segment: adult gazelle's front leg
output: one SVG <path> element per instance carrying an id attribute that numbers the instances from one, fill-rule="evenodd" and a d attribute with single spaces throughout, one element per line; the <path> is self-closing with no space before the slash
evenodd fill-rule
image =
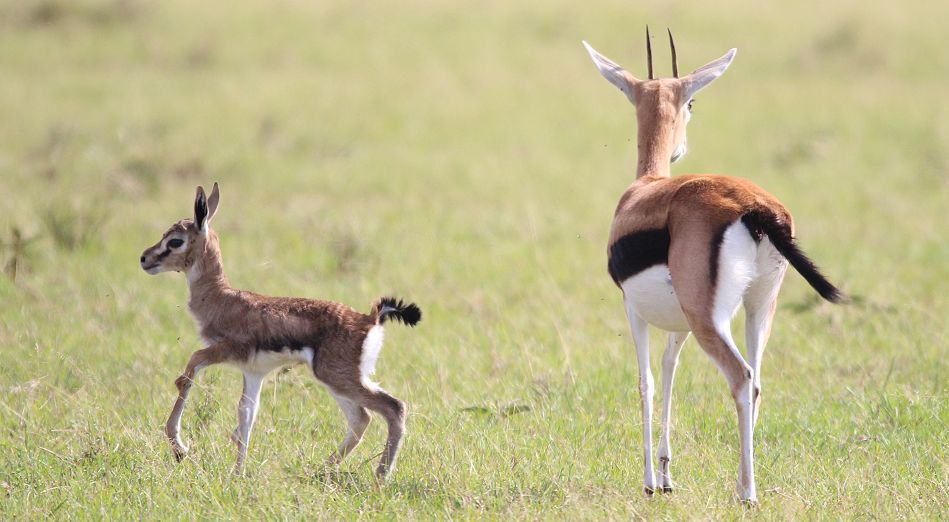
<path id="1" fill-rule="evenodd" d="M 241 475 L 248 448 L 251 432 L 259 410 L 259 402 L 261 389 L 265 375 L 255 373 L 245 372 L 243 390 L 237 409 L 238 425 L 232 438 L 237 446 L 237 457 L 234 471 L 234 475 Z"/>
<path id="2" fill-rule="evenodd" d="M 189 448 L 180 440 L 180 423 L 185 404 L 195 379 L 200 371 L 211 365 L 226 361 L 229 357 L 230 347 L 222 343 L 218 343 L 193 353 L 185 370 L 175 381 L 179 394 L 171 413 L 166 423 L 165 432 L 171 444 L 175 459 L 180 462 L 187 454 Z"/>
<path id="3" fill-rule="evenodd" d="M 656 483 L 654 467 L 652 460 L 652 418 L 654 390 L 654 382 L 650 367 L 648 324 L 637 313 L 631 302 L 626 300 L 626 309 L 633 339 L 636 348 L 639 371 L 639 386 L 641 402 L 643 429 L 644 483 L 644 493 L 651 496 L 656 488 Z"/>
<path id="4" fill-rule="evenodd" d="M 671 405 L 674 376 L 678 363 L 681 350 L 691 332 L 675 332 L 669 334 L 668 344 L 663 356 L 662 367 L 662 401 L 661 434 L 658 452 L 660 488 L 662 492 L 667 493 L 672 491 L 673 487 L 669 468 L 672 454 L 669 439 L 671 428 Z"/>

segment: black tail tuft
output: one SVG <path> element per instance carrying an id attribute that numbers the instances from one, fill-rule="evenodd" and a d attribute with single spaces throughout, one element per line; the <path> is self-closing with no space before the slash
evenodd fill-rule
<path id="1" fill-rule="evenodd" d="M 777 250 L 804 278 L 824 299 L 833 303 L 845 302 L 847 298 L 845 294 L 822 275 L 817 267 L 798 246 L 791 234 L 790 226 L 771 212 L 763 210 L 749 212 L 741 218 L 753 237 L 759 238 L 762 234 L 766 235 Z"/>
<path id="2" fill-rule="evenodd" d="M 390 317 L 394 318 L 409 326 L 413 327 L 421 320 L 422 312 L 416 304 L 412 303 L 406 303 L 401 299 L 397 299 L 393 297 L 382 297 L 374 307 L 377 315 L 378 324 L 382 324 Z"/>

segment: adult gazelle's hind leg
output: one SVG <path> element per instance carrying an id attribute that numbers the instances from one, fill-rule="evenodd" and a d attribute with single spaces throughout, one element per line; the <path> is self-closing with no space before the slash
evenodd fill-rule
<path id="1" fill-rule="evenodd" d="M 746 316 L 745 332 L 748 361 L 754 371 L 752 398 L 754 411 L 753 416 L 756 425 L 759 416 L 761 397 L 761 376 L 762 356 L 770 335 L 778 295 L 788 263 L 780 255 L 765 238 L 759 246 L 756 260 L 757 276 L 747 290 L 744 297 L 744 305 Z"/>
<path id="2" fill-rule="evenodd" d="M 661 491 L 667 493 L 673 491 L 672 482 L 669 468 L 672 454 L 669 439 L 671 428 L 671 405 L 674 377 L 682 347 L 691 332 L 675 332 L 669 334 L 669 340 L 663 356 L 661 381 L 663 394 L 662 401 L 661 434 L 658 452 L 659 470 L 659 479 Z"/>
<path id="3" fill-rule="evenodd" d="M 738 494 L 741 501 L 756 502 L 753 456 L 753 416 L 752 395 L 753 371 L 742 356 L 732 338 L 730 327 L 731 319 L 755 274 L 756 245 L 741 221 L 735 221 L 725 228 L 716 258 L 708 238 L 717 236 L 715 232 L 706 228 L 715 220 L 701 220 L 694 216 L 692 220 L 683 224 L 670 245 L 669 258 L 672 281 L 682 309 L 695 336 L 702 348 L 718 367 L 726 379 L 736 406 L 741 450 L 738 486 Z"/>
<path id="4" fill-rule="evenodd" d="M 238 475 L 242 474 L 244 462 L 246 458 L 251 432 L 259 410 L 260 392 L 265 376 L 261 374 L 245 372 L 243 390 L 237 409 L 238 425 L 232 438 L 237 447 L 237 457 L 234 470 L 234 474 Z"/>
<path id="5" fill-rule="evenodd" d="M 656 488 L 656 481 L 652 456 L 652 419 L 654 388 L 653 376 L 650 368 L 648 324 L 638 314 L 630 299 L 624 299 L 632 336 L 636 348 L 639 371 L 639 383 L 643 428 L 644 490 L 645 495 L 652 495 Z"/>
<path id="6" fill-rule="evenodd" d="M 754 476 L 753 437 L 752 370 L 738 351 L 728 330 L 720 331 L 711 324 L 695 327 L 694 334 L 704 350 L 721 370 L 728 384 L 737 410 L 740 445 L 740 465 L 737 492 L 742 501 L 756 502 L 756 488 Z M 695 317 L 698 324 L 701 318 Z"/>
<path id="7" fill-rule="evenodd" d="M 192 355 L 183 374 L 176 379 L 175 383 L 179 393 L 171 413 L 166 423 L 165 432 L 171 444 L 175 459 L 180 462 L 187 454 L 189 448 L 180 440 L 180 423 L 185 404 L 191 388 L 199 372 L 209 366 L 226 361 L 231 353 L 231 347 L 225 344 L 215 344 L 204 349 L 195 351 Z"/>
<path id="8" fill-rule="evenodd" d="M 331 391 L 333 396 L 347 420 L 347 432 L 337 451 L 333 452 L 327 459 L 327 464 L 334 466 L 338 466 L 342 461 L 361 441 L 364 433 L 370 423 L 371 418 L 367 409 L 357 404 L 343 396 Z"/>
<path id="9" fill-rule="evenodd" d="M 776 298 L 758 308 L 750 308 L 746 302 L 746 323 L 745 328 L 748 363 L 752 367 L 753 375 L 752 399 L 753 409 L 753 421 L 756 425 L 759 415 L 761 396 L 761 369 L 763 353 L 769 337 L 773 318 L 776 306 Z"/>

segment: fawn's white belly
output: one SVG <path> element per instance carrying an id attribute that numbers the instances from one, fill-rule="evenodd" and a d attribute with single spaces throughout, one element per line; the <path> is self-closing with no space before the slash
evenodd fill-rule
<path id="1" fill-rule="evenodd" d="M 302 363 L 312 364 L 314 350 L 310 347 L 303 347 L 302 349 L 292 350 L 289 348 L 285 348 L 279 351 L 261 350 L 255 351 L 251 356 L 249 360 L 243 361 L 236 364 L 240 369 L 246 373 L 265 375 L 276 369 L 287 366 L 290 366 Z"/>
<path id="2" fill-rule="evenodd" d="M 627 307 L 631 307 L 641 318 L 650 324 L 667 331 L 678 332 L 683 332 L 691 330 L 673 288 L 669 267 L 663 263 L 644 270 L 625 280 L 621 285 Z"/>

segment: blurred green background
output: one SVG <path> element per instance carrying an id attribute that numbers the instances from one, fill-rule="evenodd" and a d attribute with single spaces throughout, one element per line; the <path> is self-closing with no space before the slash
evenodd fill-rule
<path id="1" fill-rule="evenodd" d="M 949 502 L 947 352 L 949 151 L 949 4 L 934 2 L 460 2 L 207 2 L 115 0 L 0 1 L 0 465 L 0 518 L 320 518 L 942 518 Z M 699 96 L 690 128 L 690 152 L 672 171 L 723 173 L 750 178 L 780 198 L 795 213 L 800 243 L 832 279 L 857 299 L 849 306 L 823 304 L 797 274 L 788 274 L 764 365 L 763 407 L 755 438 L 760 507 L 747 511 L 733 500 L 738 456 L 735 412 L 723 380 L 693 340 L 686 347 L 676 379 L 672 471 L 678 493 L 649 500 L 642 496 L 641 425 L 635 357 L 618 291 L 606 275 L 605 239 L 616 201 L 635 175 L 634 108 L 599 75 L 579 43 L 582 38 L 639 76 L 645 76 L 644 25 L 653 26 L 656 71 L 671 72 L 663 30 L 668 25 L 676 35 L 681 70 L 693 70 L 736 46 L 740 51 L 729 72 Z M 418 302 L 426 315 L 419 329 L 389 328 L 377 378 L 410 406 L 409 431 L 394 479 L 381 489 L 371 483 L 372 460 L 381 449 L 385 423 L 378 421 L 338 475 L 320 466 L 342 436 L 345 423 L 331 399 L 303 368 L 279 373 L 267 380 L 245 478 L 230 477 L 234 451 L 228 439 L 241 384 L 237 370 L 215 367 L 203 375 L 191 396 L 182 429 L 194 452 L 175 466 L 161 429 L 175 397 L 173 381 L 200 342 L 186 311 L 187 285 L 177 273 L 150 278 L 137 266 L 140 252 L 191 210 L 195 185 L 221 183 L 222 203 L 215 222 L 231 284 L 264 293 L 334 299 L 367 311 L 372 300 L 390 292 Z M 654 363 L 665 343 L 654 335 Z"/>

